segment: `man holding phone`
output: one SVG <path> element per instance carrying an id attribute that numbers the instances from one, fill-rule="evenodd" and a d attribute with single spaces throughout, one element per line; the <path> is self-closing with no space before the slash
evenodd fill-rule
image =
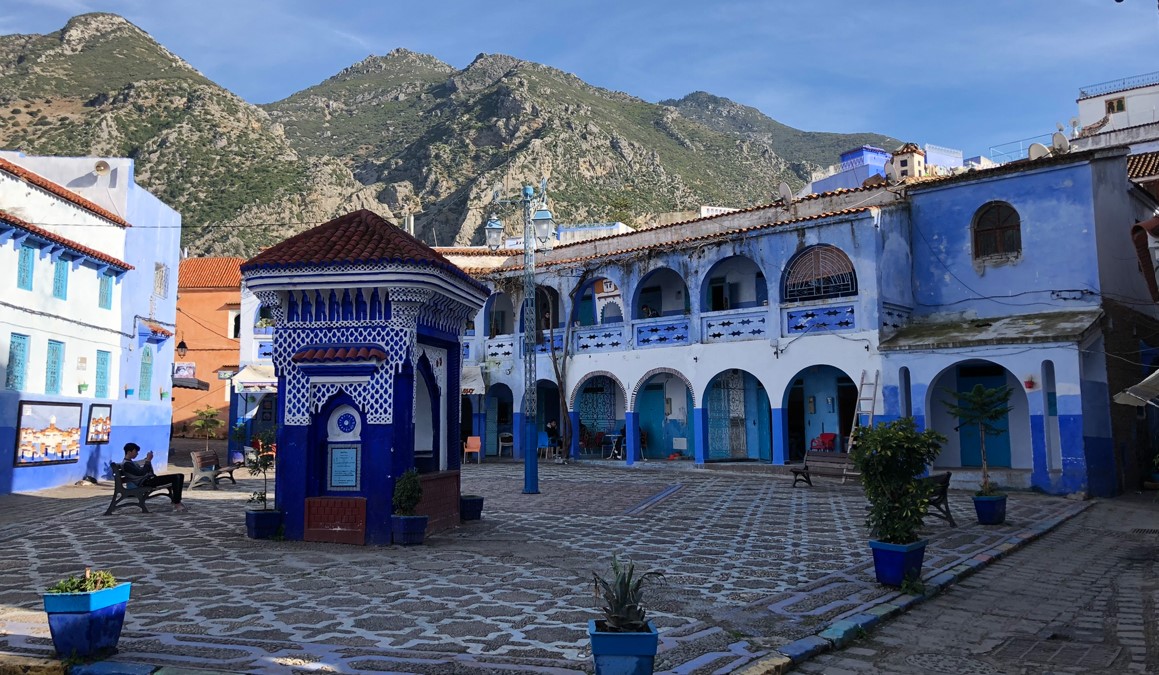
<path id="1" fill-rule="evenodd" d="M 181 503 L 184 478 L 183 474 L 169 474 L 158 476 L 154 473 L 151 463 L 153 452 L 149 451 L 145 456 L 144 461 L 139 464 L 134 461 L 139 452 L 140 448 L 137 444 L 130 442 L 124 445 L 124 456 L 123 471 L 128 479 L 135 485 L 158 486 L 169 485 L 171 489 L 170 496 L 174 511 L 185 511 L 186 507 Z"/>

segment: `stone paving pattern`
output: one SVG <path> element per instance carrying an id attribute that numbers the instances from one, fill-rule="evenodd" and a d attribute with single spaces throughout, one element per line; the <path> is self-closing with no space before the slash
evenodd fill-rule
<path id="1" fill-rule="evenodd" d="M 1028 673 L 1159 673 L 1159 528 L 1159 500 L 1142 496 L 1099 503 L 1015 556 L 1000 561 L 953 586 L 934 599 L 871 631 L 868 637 L 838 651 L 824 654 L 800 665 L 799 672 L 835 675 L 882 672 L 904 674 L 953 673 L 988 675 Z"/>
<path id="2" fill-rule="evenodd" d="M 486 463 L 463 470 L 463 492 L 485 495 L 484 520 L 429 538 L 426 546 L 371 548 L 297 542 L 253 541 L 245 538 L 243 510 L 257 479 L 243 479 L 216 492 L 199 488 L 188 495 L 189 513 L 177 514 L 161 503 L 148 515 L 129 510 L 103 518 L 108 488 L 72 488 L 97 495 L 58 517 L 36 517 L 36 497 L 18 496 L 29 522 L 0 526 L 0 651 L 34 656 L 52 653 L 38 592 L 55 580 L 88 566 L 111 569 L 134 585 L 118 660 L 255 673 L 314 672 L 582 672 L 590 670 L 586 621 L 598 614 L 590 574 L 608 569 L 612 554 L 634 559 L 640 568 L 663 570 L 667 576 L 651 596 L 650 615 L 662 634 L 657 669 L 680 673 L 729 672 L 769 654 L 770 650 L 899 595 L 875 583 L 864 523 L 865 503 L 860 486 L 821 480 L 812 488 L 792 488 L 787 477 L 690 470 L 687 465 L 656 463 L 632 469 L 601 463 L 541 466 L 541 495 L 522 495 L 522 464 Z M 927 578 L 997 546 L 1026 526 L 1079 511 L 1087 504 L 1029 494 L 1011 495 L 1008 525 L 988 528 L 972 523 L 968 494 L 950 493 L 959 528 L 928 518 Z"/>

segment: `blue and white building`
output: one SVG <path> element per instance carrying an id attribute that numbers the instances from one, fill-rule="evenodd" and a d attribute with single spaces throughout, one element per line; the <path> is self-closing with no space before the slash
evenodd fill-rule
<path id="1" fill-rule="evenodd" d="M 107 478 L 109 461 L 121 459 L 122 444 L 131 441 L 155 453 L 155 465 L 162 468 L 167 461 L 172 389 L 173 334 L 181 216 L 135 183 L 132 159 L 39 157 L 0 152 L 0 353 L 4 386 L 0 394 L 0 447 L 7 458 L 0 458 L 0 494 L 34 490 L 72 483 L 86 476 Z M 57 430 L 39 434 L 46 426 Z"/>
<path id="2" fill-rule="evenodd" d="M 974 487 L 980 478 L 978 439 L 948 415 L 944 401 L 978 383 L 1011 386 L 1014 392 L 1005 435 L 987 442 L 992 479 L 1004 486 L 1056 493 L 1113 494 L 1136 487 L 1152 451 L 1153 414 L 1111 404 L 1110 395 L 1149 373 L 1159 345 L 1159 311 L 1148 289 L 1153 267 L 1140 268 L 1131 235 L 1134 224 L 1159 214 L 1159 201 L 1128 180 L 1125 148 L 1106 148 L 944 176 L 925 175 L 833 192 L 555 248 L 537 260 L 537 317 L 552 317 L 537 328 L 522 324 L 519 255 L 443 250 L 449 259 L 491 285 L 492 294 L 465 339 L 464 373 L 478 366 L 487 391 L 464 397 L 463 425 L 484 438 L 485 455 L 530 453 L 537 442 L 522 437 L 523 333 L 538 329 L 538 427 L 569 414 L 574 457 L 606 457 L 617 442 L 626 445 L 626 463 L 682 458 L 700 464 L 723 460 L 790 464 L 818 440 L 843 449 L 856 421 L 869 422 L 857 399 L 872 398 L 874 422 L 909 415 L 950 438 L 933 469 L 951 470 L 957 486 Z M 562 384 L 554 374 L 553 358 L 566 366 Z"/>

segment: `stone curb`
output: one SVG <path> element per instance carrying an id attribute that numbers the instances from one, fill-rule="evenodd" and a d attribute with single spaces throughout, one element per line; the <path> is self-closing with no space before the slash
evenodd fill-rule
<path id="1" fill-rule="evenodd" d="M 0 675 L 64 675 L 66 671 L 63 663 L 58 660 L 8 655 L 4 655 L 4 662 L 0 664 Z"/>
<path id="2" fill-rule="evenodd" d="M 747 665 L 742 672 L 748 675 L 776 675 L 787 672 L 786 668 L 797 665 L 819 654 L 841 648 L 865 634 L 872 626 L 908 610 L 940 594 L 944 589 L 1036 540 L 1083 512 L 1094 503 L 1089 501 L 1071 512 L 1042 521 L 1009 535 L 1004 541 L 950 569 L 940 573 L 925 581 L 926 592 L 922 595 L 901 595 L 854 615 L 832 622 L 816 634 L 777 647 L 771 654 Z"/>
<path id="3" fill-rule="evenodd" d="M 142 664 L 112 661 L 101 661 L 89 664 L 70 666 L 67 671 L 67 675 L 237 675 L 232 671 L 221 671 L 169 666 L 160 667 Z M 63 675 L 65 672 L 62 667 L 58 672 Z M 6 675 L 1 669 L 0 675 Z"/>

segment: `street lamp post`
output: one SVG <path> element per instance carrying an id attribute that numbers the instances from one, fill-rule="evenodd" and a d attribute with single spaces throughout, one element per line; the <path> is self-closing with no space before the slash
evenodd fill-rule
<path id="1" fill-rule="evenodd" d="M 547 206 L 547 180 L 543 179 L 538 194 L 533 186 L 524 186 L 518 199 L 501 199 L 498 188 L 493 193 L 493 205 L 520 203 L 523 213 L 524 267 L 523 271 L 524 383 L 523 417 L 524 427 L 524 494 L 538 494 L 537 411 L 537 378 L 536 369 L 538 328 L 536 318 L 535 256 L 537 243 L 549 251 L 555 237 L 555 224 L 551 213 Z M 495 251 L 503 244 L 504 226 L 493 212 L 484 228 L 489 249 Z"/>

